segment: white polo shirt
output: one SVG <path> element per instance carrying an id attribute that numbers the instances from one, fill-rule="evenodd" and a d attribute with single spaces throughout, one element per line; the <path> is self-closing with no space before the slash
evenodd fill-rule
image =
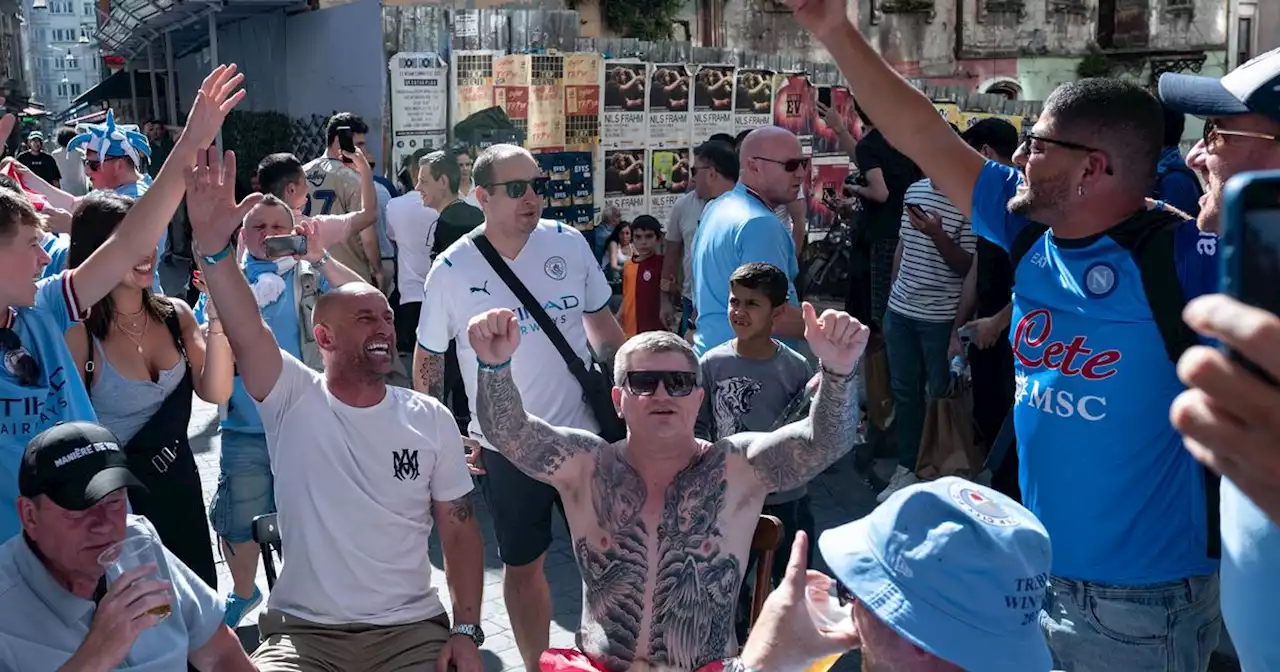
<path id="1" fill-rule="evenodd" d="M 282 349 L 283 368 L 274 388 L 258 405 L 269 448 L 285 562 L 267 606 L 300 618 L 323 624 L 365 623 L 375 625 L 408 624 L 437 616 L 446 611 L 431 584 L 432 569 L 427 554 L 433 522 L 432 503 L 454 501 L 473 489 L 453 414 L 434 399 L 405 388 L 387 386 L 384 399 L 370 408 L 348 406 L 328 393 L 322 373 L 315 372 Z"/>
<path id="2" fill-rule="evenodd" d="M 480 431 L 476 407 L 478 364 L 466 334 L 470 318 L 492 309 L 507 308 L 517 313 L 522 339 L 513 357 L 511 371 L 527 412 L 551 424 L 596 432 L 600 429 L 582 395 L 583 390 L 548 337 L 480 253 L 470 236 L 465 236 L 439 255 L 427 277 L 425 295 L 417 335 L 419 346 L 433 353 L 444 354 L 451 339 L 456 339 L 457 355 L 471 410 L 470 434 L 492 450 Z M 515 260 L 505 260 L 554 321 L 576 354 L 588 365 L 592 357 L 583 321 L 584 315 L 606 309 L 612 293 L 583 235 L 574 228 L 555 221 L 541 220 Z"/>

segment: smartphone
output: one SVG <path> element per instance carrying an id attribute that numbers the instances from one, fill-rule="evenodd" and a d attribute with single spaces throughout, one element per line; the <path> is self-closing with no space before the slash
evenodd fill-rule
<path id="1" fill-rule="evenodd" d="M 823 200 L 830 201 L 834 201 L 837 197 L 837 192 L 835 187 L 827 185 L 828 186 L 823 186 Z"/>
<path id="2" fill-rule="evenodd" d="M 832 103 L 832 87 L 828 86 L 819 86 L 817 92 L 817 98 L 818 102 L 825 106 L 830 107 Z"/>
<path id="3" fill-rule="evenodd" d="M 302 235 L 282 235 L 280 236 L 271 236 L 264 238 L 264 244 L 268 257 L 275 258 L 286 256 L 302 256 L 307 254 L 307 238 Z"/>
<path id="4" fill-rule="evenodd" d="M 356 149 L 354 142 L 354 136 L 351 127 L 347 126 L 341 126 L 336 129 L 340 149 L 346 152 L 354 153 Z M 352 162 L 344 156 L 342 161 L 346 163 Z"/>
<path id="5" fill-rule="evenodd" d="M 904 207 L 913 212 L 919 217 L 925 217 L 927 213 L 921 206 L 913 204 L 908 204 Z"/>
<path id="6" fill-rule="evenodd" d="M 1226 183 L 1224 191 L 1224 213 L 1220 235 L 1221 291 L 1244 303 L 1280 315 L 1280 236 L 1280 170 L 1238 174 Z M 1280 386 L 1280 382 L 1237 353 L 1231 352 L 1232 358 L 1254 374 L 1274 385 Z"/>

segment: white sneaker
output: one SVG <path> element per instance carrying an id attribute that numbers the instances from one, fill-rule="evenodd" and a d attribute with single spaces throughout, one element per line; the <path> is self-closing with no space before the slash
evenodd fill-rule
<path id="1" fill-rule="evenodd" d="M 883 503 L 897 491 L 916 483 L 920 481 L 915 473 L 900 465 L 898 465 L 886 488 L 877 495 L 876 499 L 878 503 Z"/>

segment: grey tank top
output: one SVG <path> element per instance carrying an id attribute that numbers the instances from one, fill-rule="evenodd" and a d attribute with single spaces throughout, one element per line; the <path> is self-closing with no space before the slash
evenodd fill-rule
<path id="1" fill-rule="evenodd" d="M 107 357 L 98 340 L 91 337 L 95 351 L 95 365 L 96 369 L 90 396 L 99 423 L 111 430 L 122 444 L 128 443 L 155 413 L 182 381 L 187 363 L 183 357 L 171 368 L 160 372 L 156 382 L 126 378 L 117 371 Z"/>

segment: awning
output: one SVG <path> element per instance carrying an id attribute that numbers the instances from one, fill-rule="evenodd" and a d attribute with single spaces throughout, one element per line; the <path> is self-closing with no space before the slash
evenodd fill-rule
<path id="1" fill-rule="evenodd" d="M 266 13 L 294 9 L 301 11 L 309 8 L 307 0 L 110 0 L 110 14 L 101 14 L 97 37 L 105 52 L 132 58 L 144 55 L 149 42 L 156 49 L 163 50 L 165 31 L 171 32 L 174 57 L 178 58 L 204 47 L 208 42 L 208 15 L 213 12 L 217 24 L 221 26 Z"/>
<path id="2" fill-rule="evenodd" d="M 72 107 L 87 104 L 93 104 L 108 100 L 131 99 L 133 92 L 130 87 L 129 76 L 133 76 L 137 97 L 141 99 L 152 97 L 150 72 L 129 71 L 123 70 L 113 74 L 72 100 Z M 162 100 L 166 94 L 165 85 L 165 75 L 158 71 L 156 79 L 159 96 Z"/>

